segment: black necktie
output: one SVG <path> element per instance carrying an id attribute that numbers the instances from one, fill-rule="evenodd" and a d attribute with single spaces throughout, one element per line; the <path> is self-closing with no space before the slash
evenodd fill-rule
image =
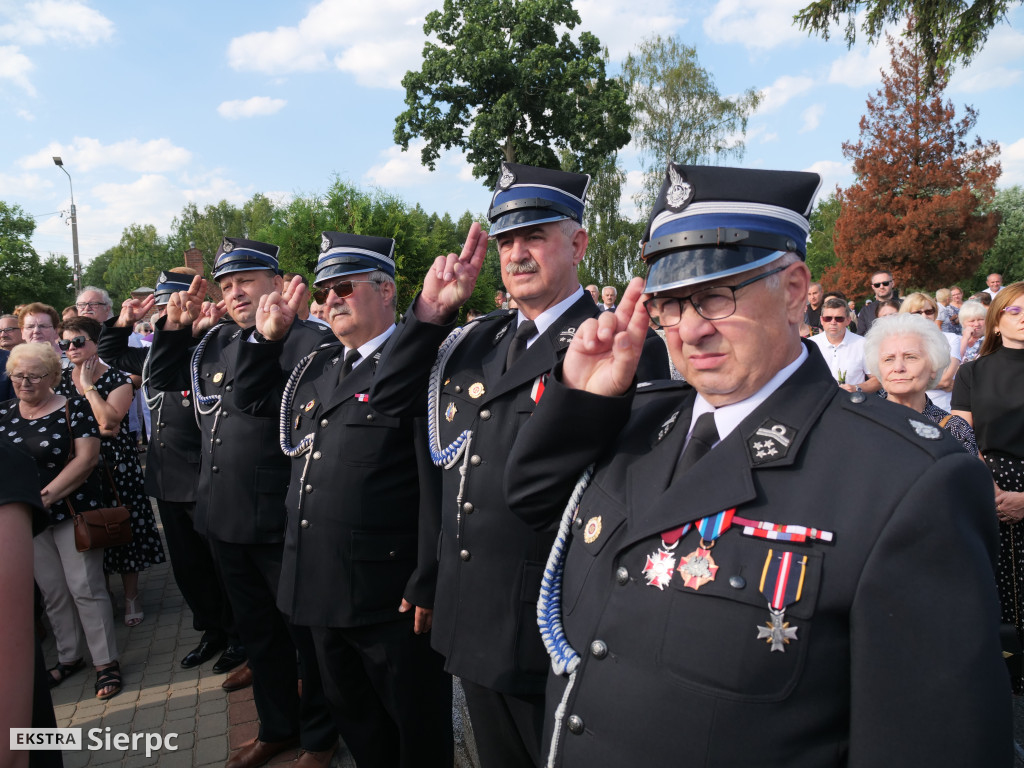
<path id="1" fill-rule="evenodd" d="M 696 463 L 701 458 L 710 451 L 713 445 L 720 439 L 715 422 L 713 412 L 706 412 L 698 418 L 689 440 L 678 461 L 675 472 L 676 476 L 681 475 Z"/>
<path id="2" fill-rule="evenodd" d="M 506 368 L 508 371 L 527 349 L 527 340 L 535 334 L 536 330 L 536 324 L 530 320 L 526 320 L 519 324 L 507 353 Z"/>
<path id="3" fill-rule="evenodd" d="M 359 349 L 350 349 L 346 351 L 345 357 L 339 374 L 339 382 L 343 380 L 352 370 L 355 363 L 360 357 Z"/>

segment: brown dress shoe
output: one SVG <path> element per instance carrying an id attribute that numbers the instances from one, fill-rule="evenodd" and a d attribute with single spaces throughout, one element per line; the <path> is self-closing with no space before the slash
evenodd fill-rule
<path id="1" fill-rule="evenodd" d="M 328 768 L 337 749 L 337 745 L 333 745 L 330 749 L 322 751 L 313 751 L 301 750 L 294 768 Z"/>
<path id="2" fill-rule="evenodd" d="M 242 689 L 252 685 L 253 675 L 251 668 L 247 665 L 243 665 L 230 674 L 222 683 L 222 688 L 228 691 L 233 691 Z"/>
<path id="3" fill-rule="evenodd" d="M 264 742 L 257 738 L 245 745 L 234 754 L 226 763 L 226 768 L 256 768 L 263 765 L 277 755 L 289 749 L 297 747 L 297 739 L 280 742 Z"/>

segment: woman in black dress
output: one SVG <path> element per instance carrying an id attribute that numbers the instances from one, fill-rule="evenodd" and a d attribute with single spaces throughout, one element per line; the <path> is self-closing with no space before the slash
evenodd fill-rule
<path id="1" fill-rule="evenodd" d="M 1019 638 L 1024 639 L 1024 527 L 1020 524 L 1024 516 L 1024 283 L 1018 282 L 1003 288 L 992 301 L 987 314 L 984 340 L 978 358 L 963 365 L 958 373 L 952 395 L 952 412 L 972 423 L 982 457 L 993 474 L 997 515 L 1000 532 L 1000 554 L 997 574 L 1003 622 L 1015 624 Z M 1013 680 L 1015 693 L 1024 692 L 1024 679 Z"/>
<path id="2" fill-rule="evenodd" d="M 100 448 L 96 424 L 84 401 L 55 394 L 53 387 L 60 379 L 60 359 L 48 343 L 28 343 L 13 349 L 6 368 L 15 386 L 17 399 L 0 403 L 0 438 L 32 457 L 39 476 L 41 503 L 47 508 L 49 525 L 33 539 L 34 577 L 41 590 L 57 646 L 58 664 L 49 671 L 55 686 L 84 667 L 83 644 L 87 645 L 97 672 L 96 694 L 103 700 L 121 691 L 112 608 L 104 582 L 101 551 L 78 552 L 75 546 L 72 513 L 100 506 L 100 491 L 92 476 Z"/>
<path id="3" fill-rule="evenodd" d="M 104 569 L 107 574 L 120 573 L 124 584 L 125 604 L 125 624 L 131 627 L 141 623 L 144 617 L 139 592 L 139 571 L 164 561 L 164 554 L 150 500 L 144 490 L 144 477 L 138 459 L 137 448 L 129 432 L 127 414 L 132 402 L 133 388 L 127 375 L 105 365 L 96 355 L 96 344 L 101 328 L 99 322 L 87 317 L 73 317 L 62 324 L 60 345 L 74 365 L 73 369 L 65 372 L 61 389 L 64 394 L 85 397 L 99 426 L 101 441 L 101 455 L 106 468 L 100 467 L 102 481 L 108 469 L 115 484 L 121 501 L 131 512 L 132 541 L 122 546 L 105 548 L 104 553 Z"/>

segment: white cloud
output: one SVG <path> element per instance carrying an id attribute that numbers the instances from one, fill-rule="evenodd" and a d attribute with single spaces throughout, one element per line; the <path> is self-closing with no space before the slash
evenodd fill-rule
<path id="1" fill-rule="evenodd" d="M 801 116 L 803 120 L 803 126 L 799 129 L 799 133 L 803 133 L 813 131 L 817 129 L 820 123 L 821 118 L 825 112 L 825 106 L 819 103 L 811 106 L 804 110 Z"/>
<path id="2" fill-rule="evenodd" d="M 735 43 L 750 49 L 764 50 L 806 39 L 807 33 L 799 30 L 793 22 L 793 15 L 806 4 L 803 0 L 719 0 L 703 24 L 704 31 L 714 41 L 720 43 Z"/>
<path id="3" fill-rule="evenodd" d="M 432 176 L 430 170 L 421 163 L 421 151 L 426 142 L 421 140 L 410 143 L 408 151 L 404 151 L 398 146 L 392 146 L 379 153 L 384 161 L 372 166 L 364 175 L 364 179 L 372 185 L 388 189 L 412 187 L 425 182 Z"/>
<path id="4" fill-rule="evenodd" d="M 0 26 L 0 39 L 15 41 L 21 45 L 41 45 L 53 42 L 73 43 L 80 45 L 92 45 L 109 40 L 114 34 L 114 24 L 102 14 L 82 3 L 71 0 L 43 0 L 39 2 L 32 2 L 19 6 L 12 4 L 6 9 L 10 20 Z"/>
<path id="5" fill-rule="evenodd" d="M 29 173 L 14 175 L 0 173 L 0 197 L 13 197 L 17 196 L 26 198 L 41 197 L 43 192 L 49 193 L 54 187 L 54 181 L 45 179 L 41 174 Z"/>
<path id="6" fill-rule="evenodd" d="M 621 215 L 626 218 L 632 220 L 637 220 L 642 216 L 646 216 L 646 213 L 641 213 L 635 203 L 634 196 L 642 190 L 644 179 L 644 173 L 639 170 L 631 170 L 626 172 L 626 178 L 621 190 L 619 209 Z"/>
<path id="7" fill-rule="evenodd" d="M 228 60 L 231 67 L 239 71 L 253 71 L 275 76 L 296 72 L 324 71 L 333 66 L 339 70 L 353 75 L 361 85 L 398 88 L 405 72 L 418 66 L 423 43 L 422 25 L 425 15 L 436 6 L 429 0 L 379 0 L 374 3 L 353 3 L 348 0 L 321 0 L 294 26 L 281 26 L 272 31 L 250 33 L 233 39 L 228 46 Z"/>
<path id="8" fill-rule="evenodd" d="M 236 119 L 276 114 L 288 103 L 282 99 L 261 96 L 243 100 L 233 100 L 222 102 L 217 109 L 218 113 L 225 119 Z"/>
<path id="9" fill-rule="evenodd" d="M 36 92 L 27 76 L 34 66 L 29 58 L 21 53 L 19 46 L 0 46 L 0 81 L 8 80 L 23 90 L 31 96 L 35 96 Z"/>
<path id="10" fill-rule="evenodd" d="M 777 132 L 773 132 L 771 133 L 765 134 L 761 141 L 762 144 L 776 141 L 780 138 Z"/>
<path id="11" fill-rule="evenodd" d="M 822 183 L 818 192 L 818 201 L 834 192 L 837 186 L 844 188 L 850 185 L 853 181 L 853 176 L 850 164 L 846 162 L 823 160 L 814 163 L 810 166 L 802 170 L 817 173 L 822 177 Z"/>
<path id="12" fill-rule="evenodd" d="M 603 46 L 608 48 L 611 62 L 622 60 L 642 39 L 650 36 L 655 32 L 665 37 L 678 33 L 687 22 L 685 17 L 665 12 L 673 6 L 657 0 L 634 0 L 628 4 L 617 0 L 578 0 L 573 4 L 581 18 L 581 23 L 576 29 L 590 32 L 597 36 Z"/>
<path id="13" fill-rule="evenodd" d="M 884 38 L 879 44 L 872 46 L 857 46 L 832 62 L 829 72 L 828 82 L 858 88 L 880 84 L 882 71 L 888 71 L 891 57 L 887 43 Z"/>
<path id="14" fill-rule="evenodd" d="M 762 97 L 761 105 L 756 109 L 759 115 L 770 113 L 778 109 L 795 97 L 809 90 L 814 85 L 814 81 L 811 77 L 782 75 L 770 85 L 761 89 Z"/>
<path id="15" fill-rule="evenodd" d="M 1009 187 L 1015 185 L 1024 185 L 1024 137 L 1008 145 L 1000 144 L 1000 158 L 1002 170 L 998 183 L 1001 188 Z"/>
<path id="16" fill-rule="evenodd" d="M 141 143 L 137 138 L 105 145 L 95 138 L 75 137 L 70 145 L 51 143 L 36 153 L 22 159 L 19 164 L 27 169 L 47 167 L 53 164 L 52 156 L 60 156 L 68 167 L 83 171 L 112 166 L 124 168 L 131 171 L 156 173 L 176 169 L 184 166 L 191 161 L 191 154 L 188 150 L 174 145 L 167 139 L 156 139 Z"/>
<path id="17" fill-rule="evenodd" d="M 1011 62 L 1024 60 L 1024 35 L 1007 25 L 1000 25 L 992 33 L 984 48 L 974 59 L 970 66 L 956 70 L 950 80 L 949 91 L 953 93 L 972 94 L 996 88 L 1005 89 L 1017 84 L 1024 73 L 1021 68 L 1013 68 L 1008 66 Z"/>
<path id="18" fill-rule="evenodd" d="M 28 122 L 35 121 L 35 115 L 27 109 L 23 108 L 19 108 L 15 110 L 15 114 L 20 118 Z"/>

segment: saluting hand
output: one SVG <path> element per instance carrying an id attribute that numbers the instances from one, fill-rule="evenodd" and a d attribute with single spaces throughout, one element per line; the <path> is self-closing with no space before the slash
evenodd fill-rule
<path id="1" fill-rule="evenodd" d="M 302 304 L 308 301 L 308 289 L 302 282 L 300 277 L 295 275 L 281 293 L 275 291 L 260 297 L 255 320 L 257 331 L 269 340 L 276 341 L 285 337 L 293 323 Z"/>
<path id="2" fill-rule="evenodd" d="M 147 317 L 155 305 L 155 296 L 151 295 L 141 300 L 133 299 L 129 299 L 123 302 L 121 308 L 118 319 L 115 323 L 115 327 L 124 328 L 134 328 L 135 323 Z"/>
<path id="3" fill-rule="evenodd" d="M 201 316 L 203 303 L 208 291 L 208 282 L 200 276 L 196 275 L 187 291 L 179 291 L 172 295 L 169 300 L 164 328 L 168 330 L 178 330 L 191 326 Z"/>
<path id="4" fill-rule="evenodd" d="M 219 322 L 222 317 L 226 314 L 226 303 L 222 300 L 215 303 L 211 301 L 204 301 L 201 307 L 200 314 L 192 323 L 192 334 L 194 338 L 202 336 L 211 328 Z"/>
<path id="5" fill-rule="evenodd" d="M 438 256 L 426 274 L 422 291 L 413 309 L 416 316 L 421 322 L 440 324 L 450 321 L 458 309 L 471 296 L 487 253 L 488 241 L 487 232 L 475 221 L 470 229 L 460 255 L 450 253 L 446 256 Z"/>
<path id="6" fill-rule="evenodd" d="M 644 280 L 638 277 L 631 281 L 614 312 L 602 312 L 597 317 L 586 320 L 577 331 L 566 354 L 563 365 L 563 380 L 566 386 L 605 396 L 619 396 L 629 389 L 635 374 L 643 348 L 649 321 L 648 315 L 642 303 Z"/>

